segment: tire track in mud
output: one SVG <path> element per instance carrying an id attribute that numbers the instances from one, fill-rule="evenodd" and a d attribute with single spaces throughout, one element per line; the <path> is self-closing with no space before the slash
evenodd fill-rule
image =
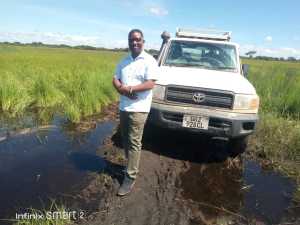
<path id="1" fill-rule="evenodd" d="M 181 204 L 177 204 L 176 201 L 180 194 L 180 190 L 178 189 L 176 184 L 178 175 L 182 169 L 184 164 L 181 162 L 173 160 L 168 161 L 165 157 L 163 157 L 165 162 L 161 162 L 161 171 L 156 171 L 155 170 L 159 188 L 156 191 L 157 209 L 159 213 L 157 223 L 152 224 L 158 224 L 162 225 L 167 224 L 188 224 L 187 221 L 189 221 L 188 216 L 189 218 L 186 208 Z"/>

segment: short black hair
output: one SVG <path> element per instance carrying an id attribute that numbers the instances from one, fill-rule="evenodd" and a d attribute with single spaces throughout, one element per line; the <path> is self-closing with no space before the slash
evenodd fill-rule
<path id="1" fill-rule="evenodd" d="M 144 37 L 143 32 L 139 29 L 133 29 L 129 32 L 128 37 L 129 39 L 133 32 L 134 33 L 140 33 L 141 36 L 144 40 Z"/>

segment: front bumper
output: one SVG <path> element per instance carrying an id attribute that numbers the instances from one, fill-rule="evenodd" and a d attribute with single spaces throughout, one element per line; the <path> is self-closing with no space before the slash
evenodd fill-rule
<path id="1" fill-rule="evenodd" d="M 194 132 L 198 132 L 203 133 L 214 136 L 218 136 L 232 138 L 246 136 L 252 133 L 255 129 L 258 119 L 258 114 L 236 113 L 215 109 L 195 107 L 188 107 L 176 105 L 166 104 L 159 103 L 153 102 L 151 108 L 148 120 L 149 123 L 166 128 L 184 130 Z M 183 114 L 201 115 L 209 117 L 209 122 L 208 129 L 206 130 L 182 127 Z"/>

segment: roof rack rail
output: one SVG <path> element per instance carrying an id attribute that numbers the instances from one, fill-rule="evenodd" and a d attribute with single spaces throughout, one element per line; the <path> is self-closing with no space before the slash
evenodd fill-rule
<path id="1" fill-rule="evenodd" d="M 223 31 L 208 29 L 193 29 L 181 28 L 177 28 L 176 31 L 176 37 L 183 37 L 194 38 L 210 40 L 229 41 L 230 41 L 231 36 L 231 32 L 227 31 Z"/>

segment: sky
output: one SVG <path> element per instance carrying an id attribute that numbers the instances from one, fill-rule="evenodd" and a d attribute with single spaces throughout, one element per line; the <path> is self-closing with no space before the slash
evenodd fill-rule
<path id="1" fill-rule="evenodd" d="M 165 30 L 170 32 L 173 37 L 177 27 L 224 30 L 232 32 L 232 42 L 240 44 L 240 51 L 242 55 L 249 51 L 257 51 L 256 55 L 260 55 L 276 57 L 295 57 L 300 59 L 300 0 L 294 0 L 279 1 L 273 0 L 254 0 L 250 1 L 224 0 L 215 1 L 189 0 L 80 0 L 12 0 L 8 1 L 2 0 L 0 10 L 0 42 L 8 41 L 13 42 L 17 41 L 22 43 L 41 42 L 51 44 L 87 45 L 110 48 L 119 48 L 127 47 L 127 36 L 130 29 L 137 28 L 141 29 L 144 33 L 146 49 L 154 48 L 159 49 L 161 42 L 160 34 Z"/>

